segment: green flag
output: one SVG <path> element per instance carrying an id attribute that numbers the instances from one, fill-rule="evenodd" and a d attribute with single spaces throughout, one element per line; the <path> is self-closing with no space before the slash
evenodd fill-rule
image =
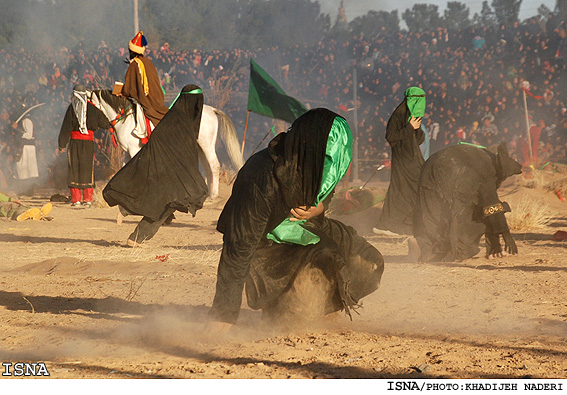
<path id="1" fill-rule="evenodd" d="M 307 111 L 303 104 L 294 98 L 287 95 L 275 81 L 256 63 L 251 58 L 250 63 L 250 79 L 248 101 L 248 110 L 265 116 L 284 120 L 290 123 Z"/>

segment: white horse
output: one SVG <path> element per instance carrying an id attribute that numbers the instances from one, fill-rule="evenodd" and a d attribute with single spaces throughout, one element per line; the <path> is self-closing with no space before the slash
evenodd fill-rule
<path id="1" fill-rule="evenodd" d="M 207 105 L 203 105 L 202 114 L 197 142 L 200 148 L 199 158 L 205 172 L 207 184 L 209 188 L 209 199 L 218 197 L 220 164 L 215 149 L 219 127 L 219 117 L 220 119 L 220 135 L 233 165 L 239 170 L 244 163 L 234 125 L 230 119 L 223 111 Z M 114 126 L 115 136 L 118 144 L 128 153 L 131 158 L 142 148 L 142 140 L 132 133 L 136 125 L 135 105 L 128 99 L 114 95 L 108 90 L 93 90 L 89 96 L 90 101 L 102 112 Z"/>

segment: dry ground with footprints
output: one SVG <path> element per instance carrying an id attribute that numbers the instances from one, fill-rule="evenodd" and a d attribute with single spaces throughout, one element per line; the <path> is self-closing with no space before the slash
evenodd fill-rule
<path id="1" fill-rule="evenodd" d="M 222 238 L 214 226 L 231 189 L 223 183 L 220 200 L 208 204 L 193 217 L 178 212 L 172 225 L 163 228 L 144 247 L 126 248 L 124 243 L 140 217 L 126 217 L 120 227 L 116 223 L 117 209 L 94 204 L 92 208 L 71 208 L 68 204 L 54 203 L 51 221 L 0 221 L 0 362 L 44 362 L 52 378 L 567 378 L 567 241 L 553 241 L 552 236 L 559 230 L 567 230 L 567 207 L 547 185 L 563 178 L 566 174 L 552 174 L 546 184 L 517 177 L 501 187 L 501 198 L 517 208 L 513 232 L 518 244 L 520 255 L 486 260 L 482 254 L 459 263 L 416 264 L 407 259 L 407 238 L 378 237 L 370 231 L 381 209 L 379 205 L 353 215 L 330 214 L 355 227 L 385 255 L 386 266 L 380 289 L 363 300 L 363 306 L 351 321 L 342 313 L 336 313 L 310 323 L 274 328 L 262 320 L 262 313 L 243 306 L 238 324 L 226 339 L 211 339 L 203 328 L 213 298 Z M 39 207 L 51 196 L 37 193 L 24 201 Z M 376 182 L 370 186 L 383 191 L 388 185 Z"/>

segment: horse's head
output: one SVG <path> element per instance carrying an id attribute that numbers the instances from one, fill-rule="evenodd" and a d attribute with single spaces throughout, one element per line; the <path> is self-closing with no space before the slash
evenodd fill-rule
<path id="1" fill-rule="evenodd" d="M 132 108 L 132 102 L 126 98 L 113 95 L 110 90 L 93 90 L 90 95 L 89 99 L 94 106 L 103 112 L 106 117 L 111 121 L 115 120 L 120 117 L 127 115 L 128 110 Z"/>
<path id="2" fill-rule="evenodd" d="M 98 91 L 87 91 L 87 97 L 88 101 L 92 104 L 98 109 L 100 110 L 101 104 L 101 102 L 99 96 L 95 93 Z"/>
<path id="3" fill-rule="evenodd" d="M 111 132 L 117 143 L 133 157 L 141 147 L 140 139 L 134 136 L 132 132 L 136 126 L 136 122 L 134 114 L 134 105 L 130 100 L 124 97 L 113 95 L 110 90 L 93 90 L 90 94 L 89 101 L 98 109 L 103 113 L 110 122 L 112 126 Z"/>

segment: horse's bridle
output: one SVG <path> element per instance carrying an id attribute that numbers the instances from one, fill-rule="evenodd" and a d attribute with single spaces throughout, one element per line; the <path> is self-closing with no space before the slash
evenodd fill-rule
<path id="1" fill-rule="evenodd" d="M 123 120 L 126 116 L 130 114 L 129 111 L 133 106 L 132 102 L 125 108 L 123 108 L 119 111 L 114 119 L 110 121 L 110 125 L 109 131 L 111 135 L 112 140 L 115 147 L 119 147 L 115 136 L 116 131 L 115 130 L 115 125 Z M 93 102 L 92 97 L 95 94 L 92 90 L 88 101 L 92 104 L 97 108 L 102 111 L 100 106 L 102 106 L 101 99 L 97 97 L 98 105 Z"/>
<path id="2" fill-rule="evenodd" d="M 110 121 L 111 127 L 110 125 L 109 131 L 115 148 L 119 147 L 118 146 L 117 140 L 115 135 L 116 133 L 115 129 L 115 125 L 121 121 L 129 114 L 128 112 L 133 106 L 131 102 L 126 108 L 121 109 L 114 119 Z"/>
<path id="3" fill-rule="evenodd" d="M 112 121 L 110 121 L 111 125 L 114 126 L 118 123 L 124 118 L 128 115 L 130 114 L 128 112 L 133 106 L 131 102 L 127 107 L 120 110 L 120 111 Z"/>

